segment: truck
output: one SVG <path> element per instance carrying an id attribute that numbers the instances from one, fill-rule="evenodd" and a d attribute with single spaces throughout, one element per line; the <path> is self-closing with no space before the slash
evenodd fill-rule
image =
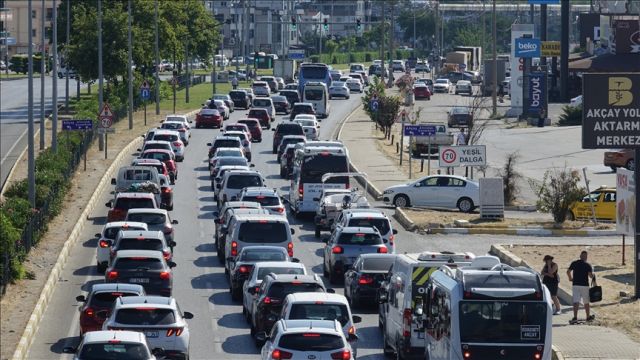
<path id="1" fill-rule="evenodd" d="M 493 88 L 493 59 L 489 59 L 484 61 L 483 78 L 482 88 L 481 86 L 483 96 L 488 96 L 492 94 Z M 505 78 L 508 65 L 508 60 L 502 59 L 496 59 L 497 77 L 497 85 L 501 84 Z M 495 90 L 498 91 L 498 89 Z"/>
<path id="2" fill-rule="evenodd" d="M 457 46 L 453 48 L 454 52 L 464 52 L 468 54 L 468 61 L 466 69 L 463 70 L 475 72 L 481 70 L 482 62 L 482 48 L 473 46 Z"/>
<path id="3" fill-rule="evenodd" d="M 276 77 L 282 77 L 286 83 L 293 81 L 296 70 L 296 61 L 288 59 L 275 59 L 273 65 L 273 75 Z"/>
<path id="4" fill-rule="evenodd" d="M 469 54 L 468 52 L 460 51 L 453 51 L 455 52 L 450 52 L 446 54 L 446 63 L 452 63 L 457 64 L 460 68 L 460 70 L 463 70 L 469 67 Z"/>
<path id="5" fill-rule="evenodd" d="M 425 153 L 429 155 L 438 153 L 438 146 L 451 146 L 454 142 L 454 136 L 450 131 L 446 123 L 444 122 L 426 122 L 419 125 L 430 125 L 436 127 L 436 134 L 429 136 L 424 136 L 414 137 L 410 149 L 410 154 L 413 156 L 420 156 Z"/>

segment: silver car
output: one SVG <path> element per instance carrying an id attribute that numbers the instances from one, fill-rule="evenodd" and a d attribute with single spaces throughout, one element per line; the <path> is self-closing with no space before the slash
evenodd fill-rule
<path id="1" fill-rule="evenodd" d="M 174 240 L 174 225 L 178 224 L 178 220 L 171 220 L 171 219 L 167 210 L 161 209 L 130 209 L 127 213 L 125 221 L 131 222 L 132 221 L 146 223 L 148 227 L 148 231 L 162 231 L 168 243 Z"/>
<path id="2" fill-rule="evenodd" d="M 350 91 L 345 82 L 339 81 L 333 81 L 329 89 L 329 98 L 332 99 L 337 97 L 341 97 L 347 99 L 351 98 L 350 97 Z"/>
<path id="3" fill-rule="evenodd" d="M 329 278 L 330 283 L 335 284 L 353 264 L 360 254 L 371 253 L 388 253 L 388 250 L 384 243 L 382 236 L 377 229 L 369 227 L 337 227 L 326 242 L 323 254 L 323 270 L 324 276 Z"/>

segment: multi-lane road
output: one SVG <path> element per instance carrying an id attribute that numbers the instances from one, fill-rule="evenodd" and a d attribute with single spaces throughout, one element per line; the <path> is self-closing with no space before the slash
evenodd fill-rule
<path id="1" fill-rule="evenodd" d="M 180 177 L 175 186 L 173 218 L 179 220 L 176 230 L 177 245 L 174 256 L 177 266 L 174 270 L 174 294 L 182 310 L 193 312 L 196 318 L 189 320 L 191 336 L 190 359 L 257 359 L 259 352 L 249 334 L 249 328 L 242 315 L 241 305 L 231 300 L 224 271 L 216 257 L 213 239 L 214 226 L 211 213 L 216 210 L 207 169 L 207 143 L 218 134 L 220 130 L 194 128 L 184 163 L 179 163 Z M 89 289 L 92 284 L 103 282 L 103 277 L 97 274 L 95 266 L 96 239 L 92 236 L 100 231 L 107 211 L 107 207 L 97 207 L 92 214 L 91 221 L 84 229 L 80 242 L 72 251 L 43 317 L 28 356 L 29 360 L 71 358 L 61 353 L 64 346 L 73 346 L 79 342 L 78 307 L 75 296 Z M 514 238 L 498 236 L 477 236 L 473 237 L 422 235 L 406 232 L 395 223 L 399 231 L 396 244 L 399 252 L 417 252 L 427 250 L 471 251 L 477 254 L 485 254 L 493 243 L 527 243 L 531 238 Z M 289 220 L 295 229 L 294 252 L 310 271 L 322 275 L 321 250 L 324 244 L 314 237 L 311 220 L 297 220 L 290 216 Z M 284 194 L 288 191 L 289 183 L 279 177 L 279 166 L 271 153 L 272 131 L 265 131 L 263 142 L 253 144 L 254 167 L 263 174 L 269 187 L 274 187 Z M 381 337 L 378 330 L 376 308 L 354 310 L 364 318 L 358 329 L 360 338 L 358 355 L 360 359 L 382 359 Z M 360 96 L 353 95 L 350 100 L 333 100 L 331 115 L 321 123 L 321 139 L 331 138 L 340 124 L 361 103 Z M 231 122 L 245 116 L 246 111 L 239 110 L 231 115 Z M 105 203 L 112 195 L 106 190 L 98 203 Z M 585 239 L 561 239 L 566 243 L 585 243 Z M 536 239 L 536 243 L 557 242 L 557 238 Z M 277 122 L 288 121 L 279 115 Z M 338 285 L 336 293 L 342 293 L 342 288 Z M 393 209 L 384 209 L 391 214 Z"/>

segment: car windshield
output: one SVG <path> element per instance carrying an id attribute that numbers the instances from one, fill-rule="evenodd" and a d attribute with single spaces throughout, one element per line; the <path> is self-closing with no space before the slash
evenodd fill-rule
<path id="1" fill-rule="evenodd" d="M 304 269 L 297 267 L 260 267 L 256 276 L 258 280 L 263 280 L 266 275 L 270 273 L 279 274 L 304 275 Z"/>
<path id="2" fill-rule="evenodd" d="M 150 358 L 149 352 L 144 344 L 136 343 L 129 343 L 119 342 L 115 343 L 111 342 L 105 343 L 89 343 L 83 345 L 78 355 L 78 359 L 89 360 L 146 360 Z"/>
<path id="3" fill-rule="evenodd" d="M 451 111 L 452 114 L 468 114 L 469 112 L 467 108 L 461 107 L 453 107 Z"/>
<path id="4" fill-rule="evenodd" d="M 158 213 L 129 213 L 127 216 L 127 221 L 143 222 L 149 225 L 155 225 L 164 224 L 166 221 L 166 215 Z"/>
<path id="5" fill-rule="evenodd" d="M 340 304 L 325 304 L 318 302 L 310 304 L 308 303 L 294 303 L 291 307 L 288 319 L 293 320 L 338 320 L 343 327 L 349 322 L 349 313 L 346 305 Z"/>
<path id="6" fill-rule="evenodd" d="M 96 293 L 89 299 L 88 305 L 92 307 L 103 308 L 111 308 L 114 302 L 118 297 L 139 296 L 140 294 L 134 292 L 116 291 L 109 291 Z"/>
<path id="7" fill-rule="evenodd" d="M 272 284 L 267 292 L 267 296 L 277 299 L 284 299 L 288 295 L 293 293 L 308 292 L 325 292 L 323 286 L 315 282 L 311 283 L 306 283 L 299 281 L 295 281 L 289 282 L 280 282 Z"/>
<path id="8" fill-rule="evenodd" d="M 139 238 L 123 238 L 119 240 L 117 247 L 118 250 L 148 250 L 163 251 L 163 244 L 160 239 L 148 238 L 141 237 Z"/>
<path id="9" fill-rule="evenodd" d="M 323 334 L 308 332 L 295 334 L 285 334 L 280 338 L 278 347 L 295 351 L 311 352 L 310 351 L 322 352 L 342 349 L 345 345 L 341 336 L 329 334 Z"/>
<path id="10" fill-rule="evenodd" d="M 379 235 L 375 234 L 367 233 L 341 233 L 338 240 L 338 244 L 345 245 L 375 245 L 382 244 L 382 240 Z"/>
<path id="11" fill-rule="evenodd" d="M 460 325 L 460 338 L 461 342 L 470 343 L 476 342 L 487 343 L 539 343 L 545 339 L 546 333 L 546 320 L 547 304 L 543 302 L 497 301 L 460 301 Z"/>
<path id="12" fill-rule="evenodd" d="M 246 201 L 257 202 L 261 204 L 261 206 L 277 206 L 281 205 L 280 200 L 278 197 L 272 196 L 256 195 L 258 196 L 243 196 L 242 201 Z"/>
<path id="13" fill-rule="evenodd" d="M 114 269 L 119 270 L 135 270 L 139 269 L 156 270 L 161 270 L 164 268 L 162 263 L 160 259 L 156 258 L 136 257 L 125 257 L 116 259 Z"/>
<path id="14" fill-rule="evenodd" d="M 127 210 L 135 208 L 155 208 L 153 200 L 150 198 L 132 198 L 122 197 L 117 199 L 114 208 Z"/>
<path id="15" fill-rule="evenodd" d="M 146 159 L 154 159 L 159 160 L 164 162 L 165 161 L 171 160 L 171 156 L 167 153 L 161 152 L 145 152 L 142 157 Z"/>
<path id="16" fill-rule="evenodd" d="M 232 189 L 242 189 L 246 187 L 259 187 L 263 186 L 262 179 L 259 175 L 233 175 L 228 178 L 227 184 L 227 188 Z"/>
<path id="17" fill-rule="evenodd" d="M 320 89 L 306 89 L 305 87 L 304 94 L 305 99 L 314 101 L 315 100 L 322 100 L 324 96 L 324 91 Z"/>
<path id="18" fill-rule="evenodd" d="M 388 219 L 382 218 L 353 218 L 349 220 L 348 227 L 374 227 L 382 234 L 387 234 L 390 230 L 390 224 Z"/>
<path id="19" fill-rule="evenodd" d="M 114 240 L 117 235 L 119 231 L 123 229 L 128 230 L 147 230 L 145 229 L 140 227 L 136 227 L 128 226 L 126 228 L 118 226 L 114 226 L 116 227 L 110 227 L 106 229 L 103 236 L 107 239 L 109 239 Z"/>
<path id="20" fill-rule="evenodd" d="M 170 134 L 155 134 L 153 138 L 153 140 L 166 141 L 173 142 L 178 140 L 178 135 Z"/>
<path id="21" fill-rule="evenodd" d="M 262 249 L 257 249 L 243 250 L 240 257 L 240 261 L 252 261 L 256 262 L 261 261 L 286 261 L 286 254 L 282 251 L 273 250 L 261 248 Z"/>
<path id="22" fill-rule="evenodd" d="M 238 233 L 238 239 L 243 242 L 250 243 L 280 243 L 286 241 L 289 237 L 289 230 L 285 223 L 281 222 L 267 221 L 254 221 L 250 222 L 243 222 L 240 226 Z"/>
<path id="23" fill-rule="evenodd" d="M 369 258 L 365 259 L 362 266 L 362 270 L 367 271 L 382 271 L 387 272 L 390 268 L 395 260 L 393 256 L 381 258 Z"/>
<path id="24" fill-rule="evenodd" d="M 118 310 L 115 319 L 116 323 L 127 325 L 142 325 L 146 326 L 169 325 L 175 324 L 176 320 L 176 317 L 172 309 L 145 307 L 138 308 L 126 308 Z"/>

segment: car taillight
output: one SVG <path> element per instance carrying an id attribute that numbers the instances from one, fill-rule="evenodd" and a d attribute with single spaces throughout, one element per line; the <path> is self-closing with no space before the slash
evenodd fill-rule
<path id="1" fill-rule="evenodd" d="M 171 273 L 166 271 L 164 271 L 160 273 L 160 279 L 164 280 L 168 280 L 171 279 Z"/>
<path id="2" fill-rule="evenodd" d="M 395 239 L 395 235 L 393 233 L 391 236 L 390 234 L 389 240 L 392 245 Z"/>
<path id="3" fill-rule="evenodd" d="M 231 246 L 231 255 L 233 256 L 237 256 L 238 252 L 237 246 L 238 246 L 237 242 L 236 241 L 232 241 Z"/>
<path id="4" fill-rule="evenodd" d="M 403 337 L 410 337 L 411 335 L 411 328 L 412 312 L 410 308 L 405 308 L 403 314 Z"/>
<path id="5" fill-rule="evenodd" d="M 108 248 L 110 245 L 108 241 L 104 240 L 100 240 L 99 242 L 99 246 L 102 248 Z"/>
<path id="6" fill-rule="evenodd" d="M 110 271 L 107 275 L 108 279 L 110 280 L 114 280 L 118 278 L 118 272 L 116 271 Z"/>
<path id="7" fill-rule="evenodd" d="M 84 310 L 84 314 L 89 317 L 93 317 L 95 313 L 93 309 L 89 307 Z"/>
<path id="8" fill-rule="evenodd" d="M 468 351 L 464 351 L 463 354 L 463 358 L 466 359 L 471 359 L 471 352 L 467 350 Z"/>
<path id="9" fill-rule="evenodd" d="M 242 265 L 241 267 L 240 265 L 238 272 L 239 270 L 239 273 L 243 274 L 247 274 L 249 271 L 249 267 Z"/>
<path id="10" fill-rule="evenodd" d="M 288 256 L 291 257 L 293 257 L 293 243 L 291 242 L 290 241 L 287 245 Z"/>
<path id="11" fill-rule="evenodd" d="M 351 352 L 348 350 L 344 350 L 342 351 L 336 352 L 331 354 L 331 359 L 342 360 L 350 360 L 351 358 Z"/>
<path id="12" fill-rule="evenodd" d="M 300 183 L 298 190 L 299 196 L 302 197 L 304 193 L 303 185 L 301 184 Z"/>
<path id="13" fill-rule="evenodd" d="M 374 280 L 372 276 L 367 274 L 363 274 L 359 277 L 358 284 L 363 285 L 367 285 L 372 284 Z"/>
<path id="14" fill-rule="evenodd" d="M 172 252 L 167 251 L 163 251 L 163 258 L 164 256 L 165 260 L 169 260 L 170 259 L 172 254 L 170 253 Z"/>
<path id="15" fill-rule="evenodd" d="M 173 232 L 173 228 L 169 226 L 165 226 L 163 229 L 163 233 L 166 234 L 171 234 Z"/>
<path id="16" fill-rule="evenodd" d="M 173 328 L 167 329 L 166 336 L 166 337 L 177 336 L 181 336 L 181 335 L 183 332 L 184 328 L 180 327 L 181 328 Z"/>
<path id="17" fill-rule="evenodd" d="M 276 210 L 277 212 L 282 214 L 283 212 L 284 214 L 285 208 L 283 207 L 278 207 Z"/>
<path id="18" fill-rule="evenodd" d="M 184 132 L 187 130 L 185 129 L 178 129 L 178 132 Z"/>
<path id="19" fill-rule="evenodd" d="M 379 247 L 377 251 L 379 253 L 384 253 L 384 254 L 388 253 L 388 248 L 387 250 L 386 246 L 381 246 L 383 247 Z"/>
<path id="20" fill-rule="evenodd" d="M 273 360 L 290 359 L 293 357 L 293 354 L 279 349 L 275 349 L 272 353 L 272 357 L 271 357 Z"/>
<path id="21" fill-rule="evenodd" d="M 182 145 L 182 143 L 177 141 L 173 142 L 173 145 L 177 147 L 181 147 Z"/>
<path id="22" fill-rule="evenodd" d="M 164 187 L 163 189 L 162 187 L 162 192 L 166 194 L 171 193 L 172 193 L 172 189 L 169 187 Z"/>
<path id="23" fill-rule="evenodd" d="M 335 254 L 342 254 L 344 250 L 343 249 L 342 247 L 338 246 L 334 246 L 332 249 L 332 253 Z"/>

